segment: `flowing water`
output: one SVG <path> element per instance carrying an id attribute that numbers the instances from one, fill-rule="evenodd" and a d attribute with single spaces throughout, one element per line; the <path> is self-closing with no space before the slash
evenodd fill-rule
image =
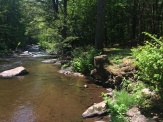
<path id="1" fill-rule="evenodd" d="M 101 92 L 105 92 L 105 89 L 98 87 L 87 80 L 83 78 L 73 77 L 68 77 L 57 73 L 59 67 L 52 64 L 44 64 L 40 61 L 44 59 L 28 58 L 19 58 L 15 59 L 9 59 L 5 62 L 0 62 L 1 67 L 10 62 L 18 62 L 18 64 L 23 66 L 29 71 L 29 75 L 21 76 L 9 79 L 0 79 L 0 122 L 92 122 L 95 120 L 90 118 L 84 120 L 81 115 L 89 106 L 96 102 L 102 101 L 102 97 L 99 97 Z M 88 84 L 88 88 L 83 88 L 84 84 Z"/>

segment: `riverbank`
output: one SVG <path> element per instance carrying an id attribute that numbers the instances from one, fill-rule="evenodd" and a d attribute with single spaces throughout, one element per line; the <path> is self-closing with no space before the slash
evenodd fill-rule
<path id="1" fill-rule="evenodd" d="M 161 107 L 161 103 L 163 102 L 163 99 L 162 99 L 157 91 L 153 89 L 151 89 L 149 84 L 146 84 L 146 82 L 142 81 L 137 77 L 138 69 L 136 66 L 135 62 L 136 62 L 135 58 L 132 55 L 132 53 L 130 49 L 119 49 L 115 48 L 107 49 L 106 47 L 105 51 L 105 55 L 106 53 L 108 56 L 109 63 L 105 65 L 106 70 L 114 74 L 115 77 L 118 76 L 118 80 L 119 82 L 121 78 L 121 83 L 118 85 L 121 87 L 116 87 L 116 89 L 120 90 L 116 95 L 121 94 L 119 97 L 117 97 L 113 95 L 113 99 L 114 97 L 116 102 L 117 101 L 120 100 L 118 106 L 116 107 L 121 107 L 120 103 L 127 104 L 129 103 L 121 101 L 125 100 L 126 95 L 122 94 L 121 93 L 121 89 L 127 91 L 129 96 L 132 97 L 132 95 L 136 94 L 136 98 L 138 95 L 140 98 L 141 94 L 143 99 L 136 108 L 139 114 L 135 115 L 133 115 L 127 114 L 128 113 L 134 112 L 135 109 L 132 109 L 132 107 L 127 111 L 125 118 L 126 116 L 130 122 L 138 122 L 136 121 L 143 122 L 159 122 L 163 121 L 163 107 Z M 115 108 L 112 106 L 113 108 L 110 110 L 117 111 L 121 109 Z M 113 81 L 116 82 L 116 79 Z M 110 107 L 107 108 L 110 109 Z M 156 103 L 157 100 L 157 105 Z M 118 117 L 117 115 L 116 118 Z M 118 119 L 117 122 L 119 121 Z"/>
<path id="2" fill-rule="evenodd" d="M 107 62 L 105 66 L 107 73 L 108 71 L 110 75 L 109 83 L 112 82 L 112 88 L 115 88 L 116 91 L 118 87 L 118 90 L 125 89 L 129 96 L 132 95 L 139 95 L 144 99 L 136 108 L 132 108 L 132 107 L 129 109 L 128 110 L 125 117 L 127 117 L 128 118 L 130 122 L 140 121 L 141 122 L 151 122 L 162 121 L 163 119 L 163 113 L 159 111 L 163 111 L 163 108 L 160 106 L 163 100 L 159 97 L 158 93 L 154 90 L 151 90 L 147 84 L 144 84 L 144 82 L 139 80 L 136 76 L 138 71 L 135 62 L 135 58 L 133 57 L 130 49 L 122 49 L 112 48 L 110 49 L 105 49 L 105 54 L 107 54 L 109 60 L 108 63 Z M 132 112 L 136 110 L 139 114 L 135 115 L 131 115 Z M 100 84 L 108 88 L 109 85 L 104 84 Z M 154 104 L 154 101 L 157 101 L 158 105 Z M 124 97 L 122 93 L 122 101 L 125 96 Z M 97 83 L 95 79 L 95 83 Z M 114 98 L 114 94 L 112 97 Z M 122 105 L 118 105 L 119 107 Z M 133 101 L 135 99 L 134 97 Z M 141 99 L 140 97 L 139 101 Z M 123 103 L 126 104 L 128 103 Z M 157 112 L 156 110 L 157 107 Z"/>

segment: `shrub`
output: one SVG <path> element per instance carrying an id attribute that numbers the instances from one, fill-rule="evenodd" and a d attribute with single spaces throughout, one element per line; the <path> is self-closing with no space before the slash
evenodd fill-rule
<path id="1" fill-rule="evenodd" d="M 134 106 L 143 107 L 143 108 L 148 107 L 148 104 L 146 99 L 147 97 L 146 95 L 142 93 L 142 91 L 145 87 L 145 86 L 141 81 L 133 82 L 129 80 L 123 79 L 123 83 L 122 88 L 120 91 L 116 91 L 115 89 L 113 96 L 114 94 L 113 98 L 109 98 L 107 94 L 103 93 L 102 93 L 104 101 L 105 100 L 108 107 L 107 111 L 111 114 L 111 120 L 114 122 L 127 122 L 128 120 L 127 116 L 126 118 L 126 113 L 130 108 Z"/>
<path id="2" fill-rule="evenodd" d="M 142 104 L 143 102 L 144 104 L 144 96 L 145 95 L 141 94 L 141 90 L 138 90 L 131 94 L 130 94 L 124 89 L 120 90 L 122 91 L 116 91 L 115 90 L 113 99 L 109 98 L 107 95 L 107 94 L 102 93 L 104 100 L 105 100 L 108 107 L 108 110 L 107 110 L 111 115 L 111 121 L 116 122 L 124 122 L 128 121 L 128 119 L 125 115 L 126 111 L 130 109 L 133 106 L 138 106 Z"/>
<path id="3" fill-rule="evenodd" d="M 73 58 L 72 61 L 72 66 L 73 70 L 84 74 L 87 74 L 93 69 L 94 57 L 98 55 L 99 54 L 100 54 L 95 48 L 91 46 L 88 46 L 85 48 L 80 47 L 75 49 L 72 53 Z"/>
<path id="4" fill-rule="evenodd" d="M 122 122 L 126 122 L 124 121 L 128 118 L 124 118 L 126 117 L 124 116 L 126 111 L 131 107 L 131 104 L 132 106 L 134 102 L 134 98 L 133 96 L 128 94 L 127 91 L 123 90 L 119 91 L 121 92 L 115 91 L 114 94 L 114 100 L 113 100 L 109 98 L 108 97 L 105 93 L 104 95 L 103 93 L 104 99 L 105 100 L 108 107 L 108 110 L 107 110 L 111 115 L 111 121 Z"/>
<path id="5" fill-rule="evenodd" d="M 6 44 L 3 42 L 1 42 L 0 45 L 0 52 L 2 50 L 6 50 L 7 48 Z"/>
<path id="6" fill-rule="evenodd" d="M 137 59 L 136 64 L 139 69 L 139 78 L 149 83 L 153 86 L 158 90 L 159 90 L 160 92 L 163 87 L 163 39 L 160 37 L 159 39 L 155 38 L 157 37 L 148 33 L 143 33 L 148 36 L 153 40 L 151 41 L 146 41 L 144 46 L 140 46 L 137 48 L 132 50 L 135 57 Z"/>

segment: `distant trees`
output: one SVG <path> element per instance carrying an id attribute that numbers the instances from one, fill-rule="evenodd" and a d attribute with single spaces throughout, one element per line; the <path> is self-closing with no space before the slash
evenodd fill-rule
<path id="1" fill-rule="evenodd" d="M 20 42 L 23 43 L 22 40 L 23 40 L 24 32 L 25 31 L 24 28 L 23 24 L 21 23 L 21 19 L 22 15 L 20 11 L 20 4 L 19 0 L 0 0 L 0 49 L 8 48 L 12 49 L 16 47 Z"/>
<path id="2" fill-rule="evenodd" d="M 145 36 L 141 33 L 145 31 L 155 34 L 160 35 L 162 35 L 163 33 L 162 23 L 163 18 L 162 13 L 163 15 L 163 1 L 159 0 L 152 0 L 148 1 L 142 0 L 132 0 L 134 1 L 127 0 L 123 1 L 119 0 L 108 0 L 106 6 L 106 22 L 105 20 L 106 33 L 107 43 L 110 45 L 117 43 L 123 46 L 130 46 L 134 45 L 141 44 L 144 42 Z"/>
<path id="3" fill-rule="evenodd" d="M 115 44 L 126 47 L 143 43 L 145 36 L 141 33 L 145 31 L 147 32 L 159 35 L 159 36 L 163 34 L 163 1 L 159 0 L 152 0 L 148 1 L 142 0 L 123 0 L 106 0 L 108 1 L 100 0 L 36 0 L 0 0 L 0 48 L 15 48 L 18 44 L 18 43 L 22 45 L 28 43 L 38 43 L 46 48 L 53 49 L 62 50 L 65 48 L 71 48 L 76 46 L 91 45 L 95 45 L 96 48 L 101 49 L 103 45 L 107 46 L 111 46 Z M 105 15 L 104 12 L 104 7 L 105 9 Z"/>

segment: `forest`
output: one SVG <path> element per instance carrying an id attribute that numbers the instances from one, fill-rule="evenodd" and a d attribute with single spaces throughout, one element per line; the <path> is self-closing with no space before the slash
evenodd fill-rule
<path id="1" fill-rule="evenodd" d="M 136 105 L 142 108 L 152 108 L 154 101 L 162 101 L 163 81 L 163 37 L 162 39 L 163 31 L 163 1 L 161 0 L 104 0 L 0 0 L 0 54 L 4 51 L 9 51 L 24 50 L 27 45 L 36 44 L 40 45 L 45 50 L 50 53 L 60 54 L 66 57 L 70 56 L 71 61 L 62 65 L 63 69 L 71 65 L 73 70 L 88 76 L 94 68 L 94 57 L 98 55 L 104 54 L 108 55 L 110 62 L 107 66 L 111 64 L 122 69 L 122 64 L 124 60 L 124 56 L 129 56 L 131 62 L 127 63 L 126 65 L 134 63 L 134 69 L 135 73 L 132 78 L 127 76 L 121 77 L 122 83 L 120 87 L 115 84 L 114 88 L 118 88 L 116 93 L 117 101 L 113 105 L 107 95 L 103 94 L 104 99 L 111 108 L 107 111 L 116 117 L 113 119 L 117 122 L 127 121 L 123 114 L 132 106 Z M 141 89 L 148 87 L 151 91 L 155 91 L 157 95 L 153 97 L 145 96 L 142 94 Z M 113 79 L 117 78 L 114 73 L 110 73 L 113 74 Z M 119 98 L 124 95 L 124 100 Z M 161 107 L 159 111 L 163 111 Z M 103 75 L 101 77 L 102 80 Z"/>
<path id="2" fill-rule="evenodd" d="M 83 0 L 79 1 L 73 0 L 4 0 L 0 0 L 0 7 L 0 44 L 1 50 L 6 49 L 14 49 L 19 46 L 19 47 L 23 47 L 24 45 L 37 43 L 47 49 L 56 50 L 60 50 L 60 48 L 65 48 L 67 47 L 72 48 L 78 46 L 90 45 L 94 45 L 96 36 L 94 34 L 98 35 L 102 31 L 102 35 L 98 41 L 102 44 L 103 47 L 110 47 L 118 44 L 119 46 L 124 47 L 129 47 L 143 44 L 145 37 L 141 32 L 147 32 L 153 34 L 161 35 L 163 30 L 162 24 L 163 16 L 162 17 L 163 11 L 163 5 L 162 1 L 158 0 L 152 0 L 148 1 L 141 0 L 137 1 L 123 0 L 124 1 L 119 0 L 103 1 L 106 3 L 99 2 L 99 6 L 104 3 L 103 9 L 99 8 L 99 13 L 97 16 L 97 0 Z M 102 30 L 98 29 L 96 30 L 97 22 L 97 18 L 102 18 L 99 20 L 102 25 Z"/>

